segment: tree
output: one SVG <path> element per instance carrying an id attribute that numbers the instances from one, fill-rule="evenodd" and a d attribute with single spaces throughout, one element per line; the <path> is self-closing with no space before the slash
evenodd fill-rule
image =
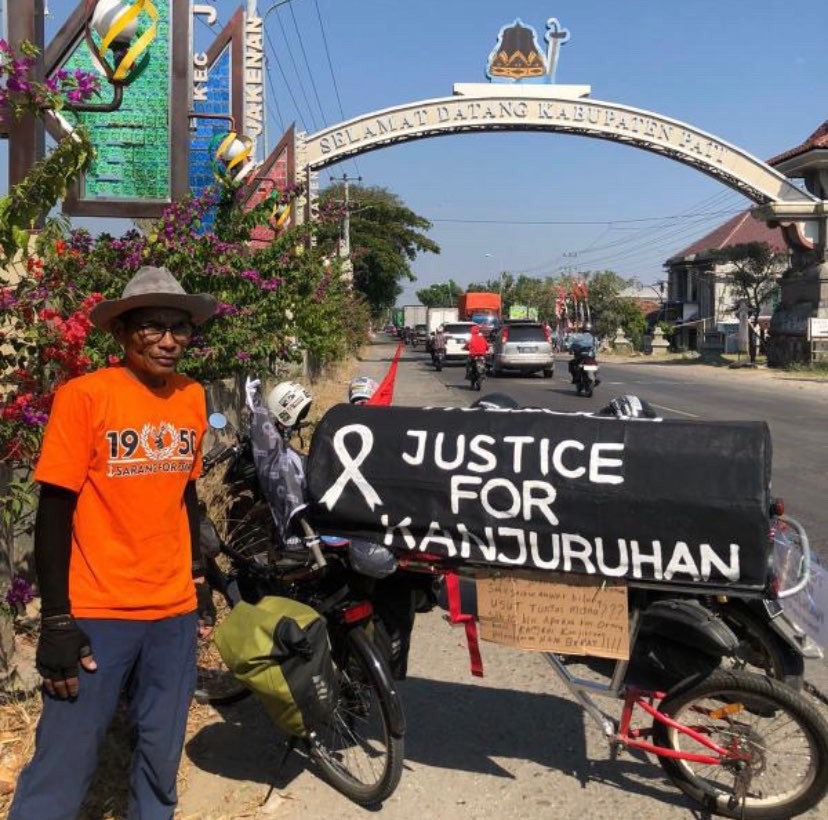
<path id="1" fill-rule="evenodd" d="M 415 281 L 415 277 L 409 264 L 423 252 L 440 253 L 439 245 L 424 234 L 433 226 L 430 222 L 407 207 L 398 196 L 383 188 L 351 185 L 349 189 L 350 233 L 351 256 L 354 269 L 354 288 L 362 293 L 370 306 L 373 315 L 378 316 L 393 306 L 402 290 L 401 280 Z M 340 205 L 344 217 L 345 190 L 343 184 L 334 184 L 323 192 L 319 199 L 323 208 L 330 209 Z M 320 241 L 326 241 L 332 250 L 338 245 L 339 233 L 329 227 L 320 229 Z"/>
<path id="2" fill-rule="evenodd" d="M 788 253 L 774 251 L 767 242 L 753 242 L 734 245 L 709 251 L 715 264 L 729 266 L 728 276 L 732 279 L 735 302 L 732 309 L 736 310 L 740 301 L 746 302 L 749 318 L 756 328 L 763 307 L 778 289 L 778 279 L 790 263 Z M 748 333 L 750 362 L 755 363 L 757 351 L 755 333 Z M 765 341 L 764 329 L 760 328 L 760 341 L 763 349 Z"/>
<path id="3" fill-rule="evenodd" d="M 416 291 L 416 295 L 422 304 L 428 307 L 456 307 L 458 300 L 458 296 L 463 293 L 462 287 L 456 283 L 452 278 L 446 283 L 439 283 L 420 290 Z"/>
<path id="4" fill-rule="evenodd" d="M 587 282 L 589 303 L 594 331 L 598 336 L 613 338 L 618 327 L 622 327 L 633 343 L 640 342 L 645 324 L 645 320 L 639 307 L 634 300 L 619 296 L 621 292 L 633 283 L 633 279 L 626 279 L 611 271 L 588 272 L 585 277 Z"/>

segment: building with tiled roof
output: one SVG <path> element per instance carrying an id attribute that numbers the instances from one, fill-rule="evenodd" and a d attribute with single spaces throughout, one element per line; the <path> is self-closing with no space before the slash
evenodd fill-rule
<path id="1" fill-rule="evenodd" d="M 776 252 L 785 253 L 788 249 L 780 228 L 771 228 L 751 215 L 748 209 L 730 219 L 667 260 L 665 266 L 668 271 L 668 302 L 672 308 L 670 312 L 676 319 L 672 344 L 680 349 L 697 350 L 703 346 L 707 336 L 707 345 L 727 349 L 728 343 L 727 336 L 735 331 L 737 325 L 734 312 L 737 300 L 730 274 L 730 266 L 713 263 L 714 252 L 730 246 L 759 242 L 766 243 Z M 776 302 L 770 302 L 763 307 L 759 322 L 768 322 Z"/>
<path id="2" fill-rule="evenodd" d="M 665 263 L 668 273 L 668 302 L 671 316 L 675 316 L 674 345 L 684 349 L 699 349 L 704 342 L 705 333 L 720 344 L 724 343 L 722 333 L 734 326 L 734 308 L 736 300 L 727 266 L 714 265 L 712 252 L 731 246 L 759 242 L 766 243 L 775 251 L 782 253 L 790 251 L 780 228 L 770 228 L 763 222 L 752 217 L 749 210 L 744 210 L 668 259 Z M 796 177 L 800 162 L 807 162 L 810 169 L 814 166 L 814 158 L 823 159 L 828 169 L 828 119 L 801 144 L 770 159 L 768 163 L 789 176 Z M 768 320 L 776 303 L 769 303 L 763 307 L 761 321 Z"/>

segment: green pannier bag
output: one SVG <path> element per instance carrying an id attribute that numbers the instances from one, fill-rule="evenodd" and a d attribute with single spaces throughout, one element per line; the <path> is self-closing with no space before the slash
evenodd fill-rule
<path id="1" fill-rule="evenodd" d="M 339 696 L 325 619 L 311 607 L 287 598 L 267 595 L 254 605 L 244 602 L 238 603 L 215 630 L 215 643 L 228 669 L 257 695 L 276 725 L 287 734 L 305 738 L 312 727 L 330 716 Z"/>

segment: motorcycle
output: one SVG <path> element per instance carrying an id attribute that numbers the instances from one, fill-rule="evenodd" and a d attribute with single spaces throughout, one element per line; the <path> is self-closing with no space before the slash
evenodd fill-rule
<path id="1" fill-rule="evenodd" d="M 319 535 L 301 513 L 305 506 L 296 503 L 296 452 L 289 452 L 286 443 L 291 431 L 278 430 L 273 456 L 263 475 L 252 436 L 233 429 L 218 412 L 209 418 L 213 430 L 229 432 L 231 441 L 217 444 L 203 459 L 203 474 L 208 474 L 220 464 L 229 462 L 224 481 L 237 504 L 224 524 L 225 537 L 219 536 L 219 526 L 203 512 L 201 526 L 208 580 L 218 600 L 219 618 L 241 600 L 253 605 L 269 594 L 287 597 L 310 606 L 325 618 L 336 677 L 337 704 L 329 716 L 315 724 L 307 739 L 292 738 L 286 756 L 300 743 L 328 782 L 356 803 L 373 806 L 390 796 L 398 785 L 402 770 L 405 721 L 402 706 L 389 666 L 370 637 L 373 613 L 369 594 L 374 577 L 364 574 L 388 563 L 388 555 L 377 555 L 376 545 Z M 234 702 L 250 692 L 231 676 L 208 639 L 199 649 L 197 699 L 214 704 Z"/>
<path id="2" fill-rule="evenodd" d="M 438 348 L 432 347 L 430 353 L 431 353 L 432 363 L 434 364 L 436 371 L 440 372 L 442 369 L 445 356 L 445 347 Z"/>
<path id="3" fill-rule="evenodd" d="M 578 359 L 574 365 L 574 377 L 576 388 L 578 395 L 584 394 L 588 398 L 592 396 L 595 388 L 600 382 L 598 375 L 598 364 L 596 359 L 592 356 L 585 356 Z"/>
<path id="4" fill-rule="evenodd" d="M 804 686 L 804 659 L 819 660 L 823 658 L 822 650 L 790 617 L 785 608 L 785 599 L 802 592 L 805 583 L 798 579 L 788 590 L 760 599 L 744 599 L 719 596 L 704 601 L 705 605 L 720 616 L 738 636 L 740 643 L 737 655 L 743 668 L 757 668 L 797 689 Z M 807 565 L 810 550 L 804 528 L 784 516 L 784 501 L 774 498 L 770 510 L 770 532 L 774 543 L 777 577 L 787 576 L 786 565 L 791 566 L 795 575 L 800 567 Z"/>
<path id="5" fill-rule="evenodd" d="M 471 389 L 479 391 L 486 376 L 486 357 L 482 355 L 471 356 L 467 368 L 467 374 L 466 378 L 470 381 Z"/>

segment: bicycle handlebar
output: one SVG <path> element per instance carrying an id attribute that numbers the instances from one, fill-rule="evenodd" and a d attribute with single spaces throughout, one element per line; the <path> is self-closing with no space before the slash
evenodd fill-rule
<path id="1" fill-rule="evenodd" d="M 203 475 L 207 475 L 210 471 L 220 464 L 234 456 L 240 449 L 240 444 L 230 445 L 219 444 L 203 457 L 202 464 L 202 471 Z"/>

